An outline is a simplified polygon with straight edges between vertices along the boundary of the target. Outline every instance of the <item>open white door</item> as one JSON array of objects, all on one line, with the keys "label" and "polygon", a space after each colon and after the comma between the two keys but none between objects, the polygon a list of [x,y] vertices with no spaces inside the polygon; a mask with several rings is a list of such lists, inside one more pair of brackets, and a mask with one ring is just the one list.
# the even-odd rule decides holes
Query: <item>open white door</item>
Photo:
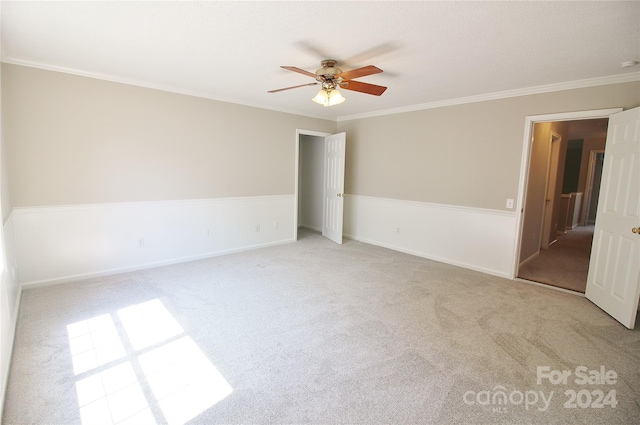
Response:
[{"label": "open white door", "polygon": [[346,137],[345,132],[325,137],[325,166],[324,181],[323,220],[322,235],[339,244],[342,244],[343,228],[344,188],[345,155]]},{"label": "open white door", "polygon": [[597,215],[585,296],[629,329],[634,329],[640,294],[640,107],[611,115],[609,122]]}]

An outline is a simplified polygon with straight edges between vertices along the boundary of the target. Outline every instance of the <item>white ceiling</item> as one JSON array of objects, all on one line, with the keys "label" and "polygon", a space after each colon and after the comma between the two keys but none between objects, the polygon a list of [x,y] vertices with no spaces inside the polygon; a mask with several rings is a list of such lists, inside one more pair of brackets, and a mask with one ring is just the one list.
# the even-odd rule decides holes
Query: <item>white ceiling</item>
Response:
[{"label": "white ceiling", "polygon": [[[306,115],[337,119],[444,103],[457,99],[589,79],[617,81],[639,79],[639,67],[621,68],[622,61],[640,60],[640,2],[585,2],[567,1],[545,2],[305,2],[1,2],[2,61],[57,70]],[[358,80],[389,87],[380,97],[343,90],[347,102],[333,107],[323,107],[310,101],[319,88],[315,85],[269,95],[268,90],[313,82],[312,78],[279,68],[286,64],[314,72],[325,58],[337,59],[343,71],[372,64],[385,72]]]}]

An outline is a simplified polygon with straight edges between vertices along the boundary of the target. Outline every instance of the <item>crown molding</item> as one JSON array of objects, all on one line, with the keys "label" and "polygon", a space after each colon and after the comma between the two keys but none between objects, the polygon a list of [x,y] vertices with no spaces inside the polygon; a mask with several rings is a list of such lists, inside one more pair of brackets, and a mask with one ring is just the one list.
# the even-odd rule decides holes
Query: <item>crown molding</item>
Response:
[{"label": "crown molding", "polygon": [[504,91],[472,96],[432,102],[404,107],[383,110],[360,114],[338,117],[337,122],[410,112],[431,109],[487,101],[554,92],[568,90],[592,87],[637,81],[640,81],[640,72],[630,73],[565,82]]},{"label": "crown molding", "polygon": [[151,89],[201,98],[228,103],[278,112],[335,122],[336,119],[326,117],[321,115],[307,114],[295,110],[245,102],[241,102],[232,99],[215,96],[203,91],[195,90],[186,90],[180,87],[163,84],[158,84],[132,78],[115,76],[99,73],[88,72],[80,70],[25,60],[9,57],[2,57],[2,62],[15,65],[74,75],[101,80]]},{"label": "crown molding", "polygon": [[218,97],[206,92],[195,90],[187,90],[176,86],[152,83],[136,79],[89,72],[30,61],[9,57],[3,57],[1,62],[22,66],[75,75],[152,89],[202,98],[261,109],[335,122],[340,122],[358,119],[382,116],[473,103],[568,90],[614,84],[640,81],[640,72],[629,73],[531,87],[484,94],[425,103],[358,114],[341,116],[334,119],[319,115],[302,113],[298,111],[259,104],[240,102],[233,99]]}]

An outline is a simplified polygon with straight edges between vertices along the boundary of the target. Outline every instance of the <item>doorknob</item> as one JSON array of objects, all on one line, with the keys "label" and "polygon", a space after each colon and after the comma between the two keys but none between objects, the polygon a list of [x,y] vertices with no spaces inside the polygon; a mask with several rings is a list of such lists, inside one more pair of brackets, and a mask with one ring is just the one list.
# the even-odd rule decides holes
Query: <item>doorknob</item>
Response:
[{"label": "doorknob", "polygon": [[344,197],[344,194],[340,193],[337,193],[337,196],[340,197]]},{"label": "doorknob", "polygon": [[640,234],[640,227],[636,227],[632,228],[632,233],[635,233]]}]

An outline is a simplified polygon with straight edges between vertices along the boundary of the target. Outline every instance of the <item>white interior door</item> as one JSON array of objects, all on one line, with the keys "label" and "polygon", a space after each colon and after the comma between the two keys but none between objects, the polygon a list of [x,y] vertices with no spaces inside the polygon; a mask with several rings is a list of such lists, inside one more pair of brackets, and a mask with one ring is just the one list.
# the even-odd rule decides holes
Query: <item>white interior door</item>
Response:
[{"label": "white interior door", "polygon": [[344,187],[345,154],[346,138],[346,134],[344,132],[325,137],[325,153],[324,160],[325,164],[324,183],[323,218],[322,235],[339,244],[342,244],[343,228]]},{"label": "white interior door", "polygon": [[608,129],[595,230],[585,295],[589,299],[629,329],[634,329],[640,294],[640,107],[611,115]]}]

